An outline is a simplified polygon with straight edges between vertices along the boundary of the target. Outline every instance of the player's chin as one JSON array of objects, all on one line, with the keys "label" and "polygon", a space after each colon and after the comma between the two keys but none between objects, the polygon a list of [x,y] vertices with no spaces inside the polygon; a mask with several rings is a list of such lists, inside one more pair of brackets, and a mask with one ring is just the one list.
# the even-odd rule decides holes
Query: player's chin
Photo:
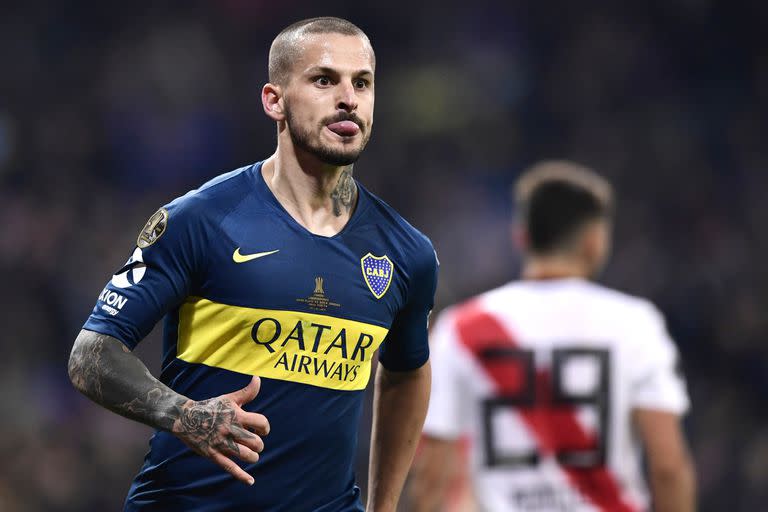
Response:
[{"label": "player's chin", "polygon": [[343,147],[326,147],[320,156],[322,161],[327,164],[337,166],[346,166],[355,163],[358,159],[361,153],[361,149],[359,148],[352,149]]}]

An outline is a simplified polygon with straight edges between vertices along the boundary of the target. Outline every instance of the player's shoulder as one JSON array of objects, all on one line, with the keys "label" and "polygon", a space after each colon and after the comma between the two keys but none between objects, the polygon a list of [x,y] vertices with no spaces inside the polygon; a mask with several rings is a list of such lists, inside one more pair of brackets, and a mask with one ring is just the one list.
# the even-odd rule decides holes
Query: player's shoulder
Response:
[{"label": "player's shoulder", "polygon": [[471,326],[480,323],[487,323],[488,318],[494,316],[496,312],[493,306],[508,299],[510,290],[511,282],[501,286],[482,292],[450,305],[441,310],[436,321],[436,326],[441,325],[444,327],[456,327],[458,323]]},{"label": "player's shoulder", "polygon": [[258,164],[252,164],[219,175],[181,196],[174,199],[163,207],[172,215],[190,220],[212,219],[219,218],[235,207],[252,190],[253,170]]},{"label": "player's shoulder", "polygon": [[599,311],[604,318],[613,318],[620,321],[629,320],[636,322],[657,322],[661,320],[661,312],[650,300],[587,280],[574,278],[551,281],[536,281],[520,280],[512,281],[474,296],[457,307],[457,311],[465,316],[471,311],[489,313],[514,311],[524,314],[534,309],[550,310],[557,304],[574,310]]},{"label": "player's shoulder", "polygon": [[[643,309],[653,305],[648,299],[586,279],[574,278],[565,280],[565,286],[569,286],[572,293],[581,295],[592,298],[597,301],[614,304],[620,307]],[[521,286],[526,282],[522,281],[518,281],[514,285]]]},{"label": "player's shoulder", "polygon": [[432,242],[427,236],[411,224],[390,205],[357,182],[359,192],[366,202],[366,209],[365,214],[369,223],[374,224],[386,230],[387,234],[398,246],[404,253],[420,262],[436,262],[436,255]]},{"label": "player's shoulder", "polygon": [[137,246],[141,249],[149,249],[161,236],[167,241],[185,242],[210,232],[220,221],[223,216],[247,194],[251,187],[243,186],[251,166],[247,166],[218,176],[199,187],[165,204],[153,213],[142,229],[137,240]]},{"label": "player's shoulder", "polygon": [[662,315],[657,306],[649,299],[590,281],[581,281],[582,294],[585,298],[589,298],[595,302],[597,306],[603,308],[607,311],[612,311],[633,317],[633,318],[655,322],[660,320]]}]

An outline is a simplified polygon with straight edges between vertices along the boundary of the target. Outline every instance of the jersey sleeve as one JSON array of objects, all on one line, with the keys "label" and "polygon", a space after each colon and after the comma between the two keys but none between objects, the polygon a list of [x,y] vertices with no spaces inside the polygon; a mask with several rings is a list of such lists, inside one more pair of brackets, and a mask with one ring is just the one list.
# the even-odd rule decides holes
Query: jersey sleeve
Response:
[{"label": "jersey sleeve", "polygon": [[429,405],[423,431],[427,435],[442,439],[455,440],[465,433],[467,418],[466,409],[460,406],[467,403],[463,398],[466,391],[466,383],[463,379],[459,364],[460,352],[455,325],[449,310],[445,310],[437,319],[430,335],[432,350],[431,358],[432,376],[432,384]]},{"label": "jersey sleeve", "polygon": [[205,243],[202,222],[190,204],[177,200],[156,212],[145,225],[127,262],[117,270],[100,294],[93,310],[82,328],[111,336],[116,338],[132,349],[145,337],[165,314],[179,305],[190,292],[201,264]]},{"label": "jersey sleeve", "polygon": [[386,369],[394,371],[408,371],[421,367],[429,358],[428,329],[428,318],[433,306],[437,280],[438,265],[436,255],[429,243],[429,252],[416,261],[409,289],[408,300],[404,308],[399,311],[392,324],[385,340],[382,344],[379,353],[379,361]]},{"label": "jersey sleeve", "polygon": [[654,307],[650,305],[650,314],[639,330],[640,349],[636,357],[636,370],[632,384],[630,400],[632,407],[666,411],[677,414],[683,414],[688,410],[690,403],[680,365],[678,351],[667,330],[661,313]]}]

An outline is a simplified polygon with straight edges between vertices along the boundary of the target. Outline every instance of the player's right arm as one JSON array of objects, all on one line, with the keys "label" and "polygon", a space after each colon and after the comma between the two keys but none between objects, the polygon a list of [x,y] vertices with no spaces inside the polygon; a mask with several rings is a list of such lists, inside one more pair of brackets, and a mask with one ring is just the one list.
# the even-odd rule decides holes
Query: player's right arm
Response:
[{"label": "player's right arm", "polygon": [[126,417],[174,434],[198,454],[210,458],[239,480],[252,485],[253,479],[230,458],[235,457],[254,463],[263,447],[261,436],[268,434],[269,424],[263,415],[244,411],[241,406],[253,400],[258,392],[260,382],[256,376],[244,389],[204,400],[194,401],[176,392],[152,376],[144,364],[132,353],[132,349],[148,334],[160,319],[196,290],[196,283],[204,274],[206,266],[206,246],[210,244],[208,218],[201,213],[206,205],[183,197],[155,213],[142,231],[130,259],[116,273],[101,293],[94,309],[74,343],[68,365],[69,378],[78,390],[100,405]]},{"label": "player's right arm", "polygon": [[143,363],[120,341],[110,336],[83,329],[75,340],[70,356],[68,366],[69,377],[75,388],[96,403],[120,415],[158,429],[171,431],[188,399],[172,390],[153,377]]},{"label": "player's right arm", "polygon": [[175,392],[152,376],[144,364],[120,341],[110,336],[83,329],[75,341],[68,364],[69,376],[76,389],[98,404],[125,417],[174,434],[198,454],[209,458],[244,483],[253,484],[253,478],[239,467],[230,457],[236,457],[255,464],[264,445],[260,435],[268,434],[269,424],[263,415],[244,411],[240,406],[253,400],[258,392],[260,383],[258,377],[254,377],[247,387],[229,394],[201,401],[193,401]]}]

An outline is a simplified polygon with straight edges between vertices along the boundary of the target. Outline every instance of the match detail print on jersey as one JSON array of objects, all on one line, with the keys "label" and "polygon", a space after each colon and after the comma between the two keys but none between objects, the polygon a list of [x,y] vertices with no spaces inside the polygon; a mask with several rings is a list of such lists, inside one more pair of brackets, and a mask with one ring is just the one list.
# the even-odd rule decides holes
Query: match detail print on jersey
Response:
[{"label": "match detail print on jersey", "polygon": [[247,374],[339,390],[360,390],[365,388],[370,377],[372,355],[383,341],[388,331],[385,327],[325,315],[293,311],[259,309],[227,305],[200,298],[191,297],[180,307],[177,358],[192,363],[197,363]]},{"label": "match detail print on jersey", "polygon": [[361,266],[364,279],[369,289],[377,299],[381,299],[387,291],[391,283],[394,271],[394,266],[392,262],[386,255],[382,256],[375,256],[369,252],[361,260]]}]

